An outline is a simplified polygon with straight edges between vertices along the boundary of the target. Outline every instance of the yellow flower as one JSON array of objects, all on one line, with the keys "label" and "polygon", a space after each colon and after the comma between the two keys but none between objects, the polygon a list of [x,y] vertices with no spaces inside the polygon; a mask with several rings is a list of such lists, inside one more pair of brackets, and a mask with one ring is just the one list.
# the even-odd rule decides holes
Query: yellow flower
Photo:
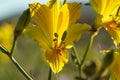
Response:
[{"label": "yellow flower", "polygon": [[116,46],[120,44],[120,29],[119,28],[120,24],[119,26],[120,22],[120,10],[119,12],[120,8],[120,0],[90,0],[90,2],[93,8],[97,14],[96,23],[97,25],[101,25],[102,24],[111,36],[114,42],[114,43]]},{"label": "yellow flower", "polygon": [[113,73],[113,74],[116,78],[116,80],[120,80],[120,53],[116,52],[114,55],[114,61],[111,67],[110,67]]},{"label": "yellow flower", "polygon": [[[12,25],[7,24],[3,24],[5,25],[0,26],[0,45],[4,47],[9,51],[10,51],[12,47],[13,35],[13,29],[14,29]],[[4,62],[8,61],[8,59],[7,55],[6,55],[1,52],[0,53],[0,60]]]},{"label": "yellow flower", "polygon": [[73,42],[74,41],[79,40],[80,37],[82,32],[89,30],[91,30],[90,29],[89,25],[85,24],[73,24],[79,19],[80,15],[81,6],[80,4],[75,2],[71,3],[67,3],[63,5],[62,5],[60,0],[50,0],[46,5],[38,3],[35,2],[35,3],[29,5],[30,9],[31,16],[37,24],[38,25],[29,26],[25,29],[24,33],[29,37],[39,42],[40,46],[46,50],[45,57],[46,60],[49,64],[51,68],[54,73],[57,73],[63,69],[61,68],[65,65],[64,64],[68,62],[68,56],[66,48],[70,48]]}]

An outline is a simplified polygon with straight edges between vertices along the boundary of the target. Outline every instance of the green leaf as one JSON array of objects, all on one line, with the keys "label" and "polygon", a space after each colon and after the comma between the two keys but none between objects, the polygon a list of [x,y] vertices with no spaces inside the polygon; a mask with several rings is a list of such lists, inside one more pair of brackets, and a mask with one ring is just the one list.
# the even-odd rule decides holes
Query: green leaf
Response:
[{"label": "green leaf", "polygon": [[25,27],[29,24],[31,17],[30,16],[30,12],[28,8],[27,11],[26,9],[20,17],[17,23],[15,30],[15,37],[18,37],[22,32]]}]

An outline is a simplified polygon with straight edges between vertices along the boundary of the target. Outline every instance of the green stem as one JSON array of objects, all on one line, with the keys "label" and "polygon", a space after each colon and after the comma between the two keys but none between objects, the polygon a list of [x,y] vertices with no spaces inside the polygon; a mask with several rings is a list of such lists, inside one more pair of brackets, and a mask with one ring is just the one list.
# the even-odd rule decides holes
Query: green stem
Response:
[{"label": "green stem", "polygon": [[51,76],[52,71],[50,67],[49,70],[48,80],[51,80],[52,74]]},{"label": "green stem", "polygon": [[75,55],[77,59],[79,65],[80,63],[80,61],[79,56],[74,45],[73,45],[72,49],[75,54]]},{"label": "green stem", "polygon": [[28,80],[33,80],[24,70],[15,59],[13,56],[9,56],[9,57],[13,63],[17,68],[27,79]]},{"label": "green stem", "polygon": [[6,48],[0,45],[0,50],[8,56],[13,63],[22,74],[29,80],[33,80],[24,70],[15,59],[8,51]]},{"label": "green stem", "polygon": [[[87,47],[84,53],[83,58],[81,61],[80,68],[80,75],[81,75],[82,66],[84,62],[89,51],[91,47],[94,37],[95,36],[93,32],[91,34],[90,32],[90,37],[88,41]],[[81,77],[82,76],[80,76],[80,77]]]},{"label": "green stem", "polygon": [[14,37],[12,48],[10,54],[12,55],[15,48],[15,45],[17,38],[18,37]]},{"label": "green stem", "polygon": [[[80,67],[80,61],[79,56],[74,45],[73,45],[72,49],[75,56],[77,60],[76,64],[78,65],[78,70],[80,70],[80,69],[79,65]],[[80,75],[80,71],[79,72],[79,77]]]}]

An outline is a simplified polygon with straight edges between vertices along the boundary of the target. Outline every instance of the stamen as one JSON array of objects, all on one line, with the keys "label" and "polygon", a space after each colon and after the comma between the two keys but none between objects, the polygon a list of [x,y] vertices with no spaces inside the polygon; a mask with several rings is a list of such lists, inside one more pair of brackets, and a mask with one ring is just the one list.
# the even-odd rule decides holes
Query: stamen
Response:
[{"label": "stamen", "polygon": [[63,35],[62,36],[61,40],[64,41],[67,35],[67,31],[64,31]]},{"label": "stamen", "polygon": [[57,39],[58,38],[58,34],[56,33],[54,33],[54,35]]},{"label": "stamen", "polygon": [[53,39],[54,42],[58,40],[57,39]]},{"label": "stamen", "polygon": [[117,27],[119,27],[120,29],[120,23],[118,23]]},{"label": "stamen", "polygon": [[53,39],[54,43],[54,49],[57,54],[62,55],[62,53],[66,50],[65,46],[65,42],[64,41],[66,37],[67,33],[67,31],[64,31],[63,35],[62,36],[61,41],[62,42],[58,43],[58,34],[56,33],[54,33],[55,38]]}]

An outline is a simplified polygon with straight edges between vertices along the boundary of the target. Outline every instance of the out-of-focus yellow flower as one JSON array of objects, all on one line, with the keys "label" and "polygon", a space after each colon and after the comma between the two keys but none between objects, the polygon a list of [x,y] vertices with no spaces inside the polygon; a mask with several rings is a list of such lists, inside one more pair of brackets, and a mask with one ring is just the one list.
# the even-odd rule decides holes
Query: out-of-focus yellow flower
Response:
[{"label": "out-of-focus yellow flower", "polygon": [[80,4],[75,2],[71,3],[66,3],[63,5],[62,5],[60,0],[50,0],[47,5],[45,5],[38,3],[34,3],[29,5],[31,14],[31,17],[34,19],[38,26],[28,26],[25,31],[25,34],[29,37],[39,42],[40,46],[46,50],[45,57],[46,60],[49,64],[51,68],[54,73],[57,73],[63,69],[61,68],[65,65],[64,64],[68,62],[68,56],[66,48],[70,48],[73,42],[74,41],[79,40],[80,36],[81,36],[82,32],[89,30],[91,30],[90,29],[89,25],[85,24],[73,24],[79,19],[80,15],[81,6]]},{"label": "out-of-focus yellow flower", "polygon": [[120,30],[119,25],[120,27],[119,23],[120,25],[120,0],[90,0],[90,2],[93,8],[97,14],[96,23],[97,25],[101,25],[102,24],[111,36],[114,42],[114,43],[116,46],[120,44]]},{"label": "out-of-focus yellow flower", "polygon": [[[8,24],[3,24],[5,25],[0,26],[0,45],[1,45],[7,49],[9,51],[10,51],[12,47],[13,35],[13,30],[14,30],[13,26]],[[7,55],[6,55],[1,52],[0,53],[0,60],[4,62],[8,61],[8,59]]]},{"label": "out-of-focus yellow flower", "polygon": [[115,54],[114,52],[114,61],[111,67],[110,67],[113,73],[113,74],[116,78],[116,80],[120,80],[120,53],[116,52]]}]

